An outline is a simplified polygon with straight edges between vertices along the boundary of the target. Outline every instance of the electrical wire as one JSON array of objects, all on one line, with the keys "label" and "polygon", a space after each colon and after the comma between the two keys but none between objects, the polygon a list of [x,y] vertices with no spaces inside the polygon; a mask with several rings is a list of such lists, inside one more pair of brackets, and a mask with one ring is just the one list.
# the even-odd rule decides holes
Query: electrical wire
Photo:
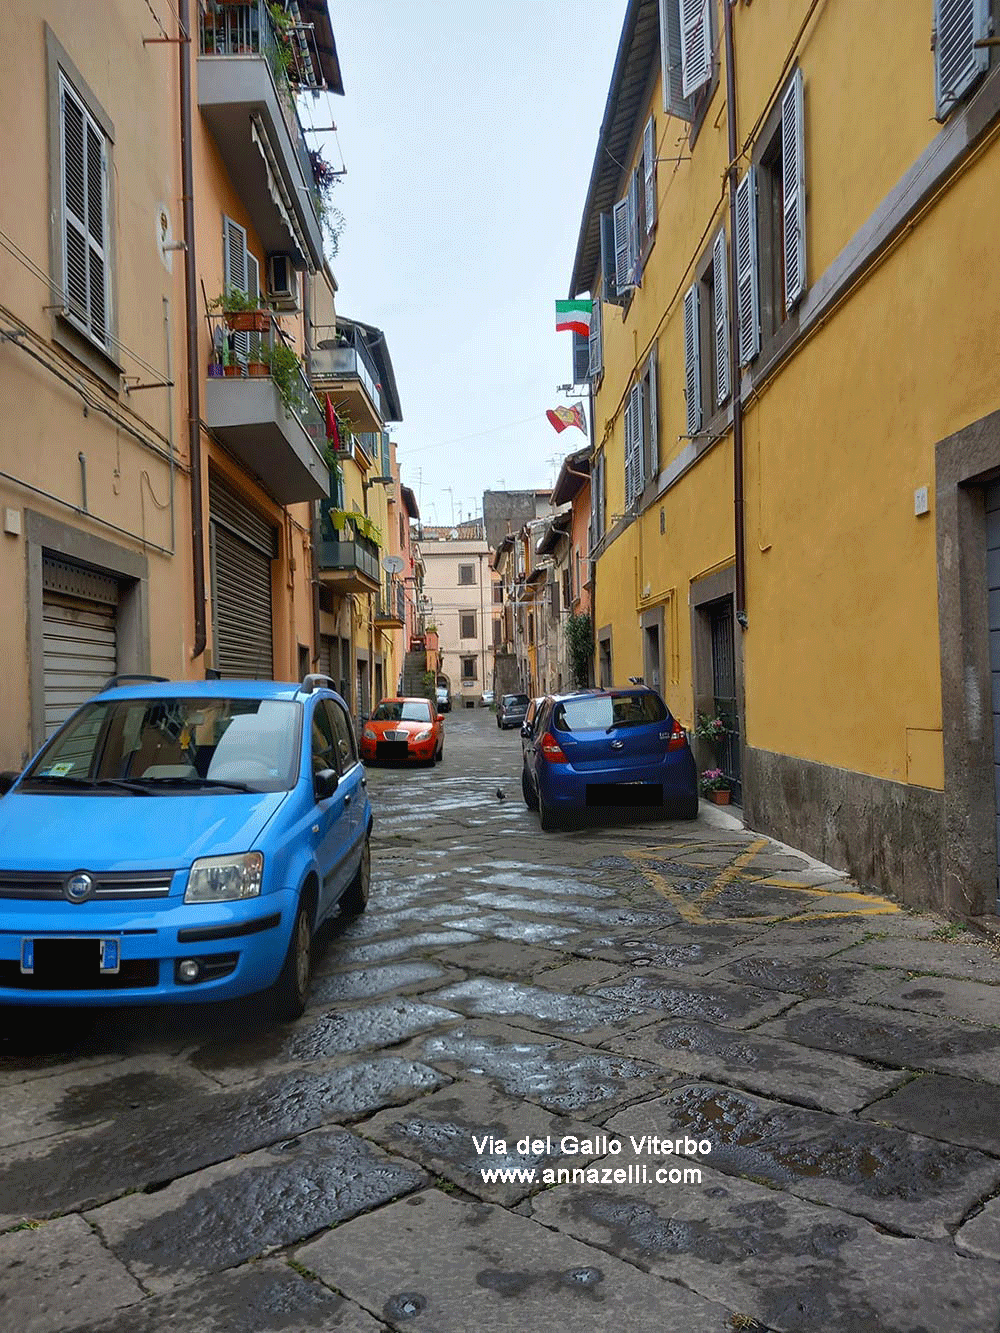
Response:
[{"label": "electrical wire", "polygon": [[432,445],[424,446],[414,449],[408,449],[404,446],[396,446],[405,449],[405,455],[408,459],[410,455],[434,450],[470,440],[479,438],[521,425],[544,419],[544,413],[537,413],[523,419],[502,424],[484,431],[448,440]]}]

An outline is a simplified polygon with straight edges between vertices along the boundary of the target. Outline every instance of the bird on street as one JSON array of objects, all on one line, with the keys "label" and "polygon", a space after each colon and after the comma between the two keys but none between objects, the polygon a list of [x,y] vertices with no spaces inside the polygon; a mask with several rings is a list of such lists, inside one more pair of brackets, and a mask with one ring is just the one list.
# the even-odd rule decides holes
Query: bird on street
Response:
[{"label": "bird on street", "polygon": [[496,797],[498,801],[503,801],[505,798],[505,793],[502,789],[498,787],[496,791]]}]

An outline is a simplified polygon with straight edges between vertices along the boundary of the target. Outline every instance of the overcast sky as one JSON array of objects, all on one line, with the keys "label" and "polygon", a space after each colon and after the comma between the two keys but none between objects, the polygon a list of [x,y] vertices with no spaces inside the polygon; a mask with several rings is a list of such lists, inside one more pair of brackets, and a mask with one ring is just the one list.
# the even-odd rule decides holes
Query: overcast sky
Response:
[{"label": "overcast sky", "polygon": [[385,329],[405,420],[393,429],[405,483],[418,491],[423,521],[449,523],[480,511],[483,489],[550,486],[554,475],[551,458],[576,450],[585,441],[575,428],[557,435],[544,417],[545,410],[572,401],[555,390],[571,378],[571,334],[554,331],[554,301],[565,298],[626,0],[549,0],[505,6],[384,0],[350,4],[332,0],[330,7],[346,95],[303,104],[305,124],[337,124],[339,134],[318,136],[326,158],[348,170],[333,198],[347,220],[333,268],[339,287],[338,310]]}]

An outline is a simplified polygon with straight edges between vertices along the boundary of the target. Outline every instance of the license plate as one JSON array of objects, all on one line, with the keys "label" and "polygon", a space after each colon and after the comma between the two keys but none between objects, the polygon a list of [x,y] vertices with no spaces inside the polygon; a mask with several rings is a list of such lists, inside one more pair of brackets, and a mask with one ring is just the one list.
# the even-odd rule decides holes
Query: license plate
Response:
[{"label": "license plate", "polygon": [[[44,951],[53,946],[67,946],[79,945],[81,952],[89,948],[93,950],[93,955],[98,963],[98,972],[104,975],[119,974],[121,959],[120,950],[120,940],[116,938],[94,939],[90,937],[45,937],[41,942]],[[36,962],[36,944],[40,942],[30,938],[24,938],[21,942],[20,973],[27,975],[34,975]]]},{"label": "license plate", "polygon": [[586,805],[591,806],[653,806],[662,804],[662,785],[637,781],[611,784],[588,783],[586,793]]}]

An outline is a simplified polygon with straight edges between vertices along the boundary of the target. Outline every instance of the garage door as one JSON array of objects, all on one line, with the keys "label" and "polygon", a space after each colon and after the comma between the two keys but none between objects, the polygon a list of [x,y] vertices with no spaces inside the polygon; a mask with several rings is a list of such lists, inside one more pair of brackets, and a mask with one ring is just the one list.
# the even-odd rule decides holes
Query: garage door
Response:
[{"label": "garage door", "polygon": [[992,695],[997,844],[998,852],[998,867],[1000,867],[1000,482],[986,488],[985,495],[987,537],[987,576]]},{"label": "garage door", "polygon": [[270,679],[273,675],[271,568],[276,549],[275,531],[264,519],[213,477],[210,482],[211,551],[214,664],[224,678]]},{"label": "garage door", "polygon": [[100,690],[106,680],[117,673],[117,623],[118,583],[110,577],[46,557],[43,561],[43,648],[45,735],[49,736],[82,704]]}]

